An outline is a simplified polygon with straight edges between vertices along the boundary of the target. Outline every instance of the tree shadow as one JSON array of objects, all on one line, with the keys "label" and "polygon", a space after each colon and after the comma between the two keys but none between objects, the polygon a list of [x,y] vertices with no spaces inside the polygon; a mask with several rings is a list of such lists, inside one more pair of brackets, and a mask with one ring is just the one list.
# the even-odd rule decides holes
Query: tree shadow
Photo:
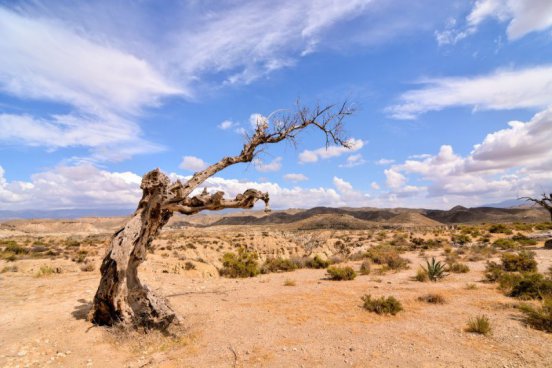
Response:
[{"label": "tree shadow", "polygon": [[75,307],[72,313],[71,313],[75,319],[80,320],[86,320],[89,312],[91,310],[92,306],[92,302],[88,301],[84,299],[79,299],[78,301],[80,304],[76,306]]}]

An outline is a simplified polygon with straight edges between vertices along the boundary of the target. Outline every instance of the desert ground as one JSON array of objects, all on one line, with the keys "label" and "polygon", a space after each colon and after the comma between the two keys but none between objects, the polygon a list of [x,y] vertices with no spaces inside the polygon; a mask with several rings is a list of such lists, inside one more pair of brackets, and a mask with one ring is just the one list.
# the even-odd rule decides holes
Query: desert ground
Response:
[{"label": "desert ground", "polygon": [[[486,280],[487,261],[499,262],[504,253],[533,252],[539,272],[549,278],[552,265],[552,250],[544,248],[545,240],[552,237],[552,225],[545,223],[469,224],[445,225],[428,222],[390,227],[375,226],[362,229],[333,229],[326,224],[340,222],[325,218],[310,230],[296,224],[264,225],[222,225],[202,227],[185,226],[175,221],[163,231],[140,271],[141,280],[167,297],[180,318],[180,324],[165,331],[128,331],[92,325],[87,318],[99,279],[99,267],[111,234],[124,222],[124,218],[105,219],[5,221],[0,228],[1,253],[0,299],[3,309],[0,320],[0,367],[404,367],[552,367],[552,335],[529,325],[518,306],[524,303],[538,307],[540,300],[522,300],[506,295],[505,286]],[[289,272],[266,271],[253,277],[233,278],[219,276],[224,253],[235,253],[241,248],[256,255],[259,268],[268,259],[294,260],[301,267]],[[326,269],[307,268],[304,263],[315,256],[339,267],[351,266],[359,275],[352,280],[336,281],[329,279]],[[373,297],[392,296],[403,305],[397,315],[373,313],[363,308],[363,296],[368,294]],[[447,275],[435,282],[417,280],[416,276],[432,257],[448,266]],[[492,330],[486,335],[467,331],[468,320],[486,315]],[[435,293],[444,299],[443,304],[432,304],[418,298]],[[463,273],[451,272],[453,263],[467,266]],[[385,256],[394,262],[379,259]]]}]

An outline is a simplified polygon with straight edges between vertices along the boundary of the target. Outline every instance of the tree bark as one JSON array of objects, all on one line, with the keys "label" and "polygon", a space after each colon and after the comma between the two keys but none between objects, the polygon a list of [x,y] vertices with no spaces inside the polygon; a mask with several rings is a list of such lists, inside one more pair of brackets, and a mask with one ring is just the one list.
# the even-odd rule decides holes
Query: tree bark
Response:
[{"label": "tree bark", "polygon": [[114,234],[101,266],[101,280],[95,296],[91,316],[92,322],[99,325],[137,325],[149,328],[157,328],[164,329],[175,320],[176,316],[166,300],[156,294],[145,285],[141,283],[138,277],[138,267],[145,259],[152,242],[162,228],[172,216],[172,212],[163,208],[163,202],[167,199],[170,182],[167,176],[156,169],[146,174],[143,178],[141,186],[143,196],[135,212],[125,226]]}]

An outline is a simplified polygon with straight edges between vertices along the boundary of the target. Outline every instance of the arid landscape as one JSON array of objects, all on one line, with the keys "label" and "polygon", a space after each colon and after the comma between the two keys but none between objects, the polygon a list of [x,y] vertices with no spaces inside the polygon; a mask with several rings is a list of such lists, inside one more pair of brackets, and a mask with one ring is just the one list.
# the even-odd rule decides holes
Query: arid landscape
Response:
[{"label": "arid landscape", "polygon": [[[257,212],[173,217],[155,242],[154,251],[139,270],[144,282],[167,297],[180,318],[180,323],[164,332],[123,330],[92,325],[87,318],[99,279],[99,266],[112,233],[125,222],[126,218],[87,218],[71,220],[11,220],[0,224],[1,268],[0,366],[7,367],[319,367],[550,367],[552,363],[552,335],[531,325],[520,304],[540,308],[539,295],[511,297],[517,283],[504,276],[522,273],[501,271],[493,280],[490,260],[505,266],[504,255],[531,254],[542,277],[549,281],[552,268],[552,250],[544,247],[545,240],[552,238],[552,226],[545,211],[535,208],[498,209],[457,207],[449,211],[353,209],[320,209],[280,211],[267,215]],[[376,298],[394,296],[401,306],[378,315],[361,299],[366,295]],[[351,280],[335,281],[328,276],[328,265],[342,269],[350,265],[357,276]],[[447,271],[433,282],[426,279],[432,258]],[[478,325],[470,333],[469,322],[487,318],[489,333]],[[236,269],[227,254],[238,255],[232,259],[246,268]]]}]

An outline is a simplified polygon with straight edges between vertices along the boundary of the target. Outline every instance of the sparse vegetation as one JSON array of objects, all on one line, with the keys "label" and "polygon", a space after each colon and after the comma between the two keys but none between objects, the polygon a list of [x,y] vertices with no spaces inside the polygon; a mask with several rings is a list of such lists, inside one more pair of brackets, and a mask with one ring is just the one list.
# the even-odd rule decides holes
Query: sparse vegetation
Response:
[{"label": "sparse vegetation", "polygon": [[429,281],[429,279],[427,271],[422,267],[420,267],[417,271],[416,275],[415,276],[415,280],[419,282],[425,282]]},{"label": "sparse vegetation", "polygon": [[418,297],[418,300],[424,302],[431,304],[444,304],[446,301],[444,297],[442,295],[434,293],[431,293]]},{"label": "sparse vegetation", "polygon": [[433,257],[431,262],[427,261],[426,262],[426,266],[424,270],[427,274],[429,280],[435,282],[445,277],[446,275],[445,269],[445,265],[442,262],[438,261]]},{"label": "sparse vegetation", "polygon": [[352,268],[348,266],[344,267],[331,266],[327,268],[327,273],[330,279],[336,281],[352,280],[356,278],[356,273],[353,268]]},{"label": "sparse vegetation", "polygon": [[257,253],[248,250],[244,248],[239,248],[237,254],[230,252],[224,254],[222,260],[223,266],[219,271],[221,276],[232,278],[244,278],[257,276],[260,272],[257,260],[258,258]]},{"label": "sparse vegetation", "polygon": [[263,264],[261,268],[261,273],[265,274],[269,273],[278,272],[289,272],[294,270],[298,268],[298,265],[289,259],[284,259],[279,257],[277,258],[267,258]]},{"label": "sparse vegetation", "polygon": [[53,274],[58,274],[62,272],[63,271],[59,268],[54,268],[50,266],[46,265],[42,265],[39,270],[35,273],[35,277],[42,277],[49,276]]},{"label": "sparse vegetation", "polygon": [[398,270],[408,268],[408,261],[400,256],[397,250],[390,246],[383,245],[381,246],[376,246],[371,248],[367,251],[366,256],[368,258],[375,264],[384,265],[393,270]]},{"label": "sparse vegetation", "polygon": [[552,333],[552,296],[543,300],[541,306],[537,307],[527,304],[523,304],[518,307],[524,313],[525,317],[525,321],[530,327],[550,333]]},{"label": "sparse vegetation", "polygon": [[296,281],[291,279],[286,279],[284,283],[284,286],[296,286]]},{"label": "sparse vegetation", "polygon": [[490,321],[488,317],[484,315],[480,315],[469,319],[468,324],[466,328],[466,332],[481,334],[486,336],[490,334],[492,330]]},{"label": "sparse vegetation", "polygon": [[521,251],[516,254],[512,253],[507,253],[503,254],[501,258],[502,264],[502,269],[507,272],[533,272],[537,270],[537,263],[535,259],[535,253],[530,251]]},{"label": "sparse vegetation", "polygon": [[463,263],[459,263],[457,262],[449,265],[447,271],[453,273],[468,273],[470,270],[469,266]]},{"label": "sparse vegetation", "polygon": [[371,265],[370,261],[366,260],[364,260],[361,265],[360,268],[360,274],[363,275],[369,275],[371,270]]},{"label": "sparse vegetation", "polygon": [[499,233],[508,235],[512,234],[512,230],[507,226],[503,224],[494,224],[489,227],[489,233],[493,233],[495,234]]},{"label": "sparse vegetation", "polygon": [[403,310],[402,304],[395,297],[391,296],[387,297],[383,296],[379,298],[372,298],[371,295],[365,295],[361,298],[363,302],[363,308],[371,312],[379,314],[388,314],[395,315],[399,312]]},{"label": "sparse vegetation", "polygon": [[306,267],[316,269],[322,269],[327,268],[330,264],[331,263],[327,260],[322,259],[320,256],[316,255],[315,257],[307,260],[305,264]]}]

